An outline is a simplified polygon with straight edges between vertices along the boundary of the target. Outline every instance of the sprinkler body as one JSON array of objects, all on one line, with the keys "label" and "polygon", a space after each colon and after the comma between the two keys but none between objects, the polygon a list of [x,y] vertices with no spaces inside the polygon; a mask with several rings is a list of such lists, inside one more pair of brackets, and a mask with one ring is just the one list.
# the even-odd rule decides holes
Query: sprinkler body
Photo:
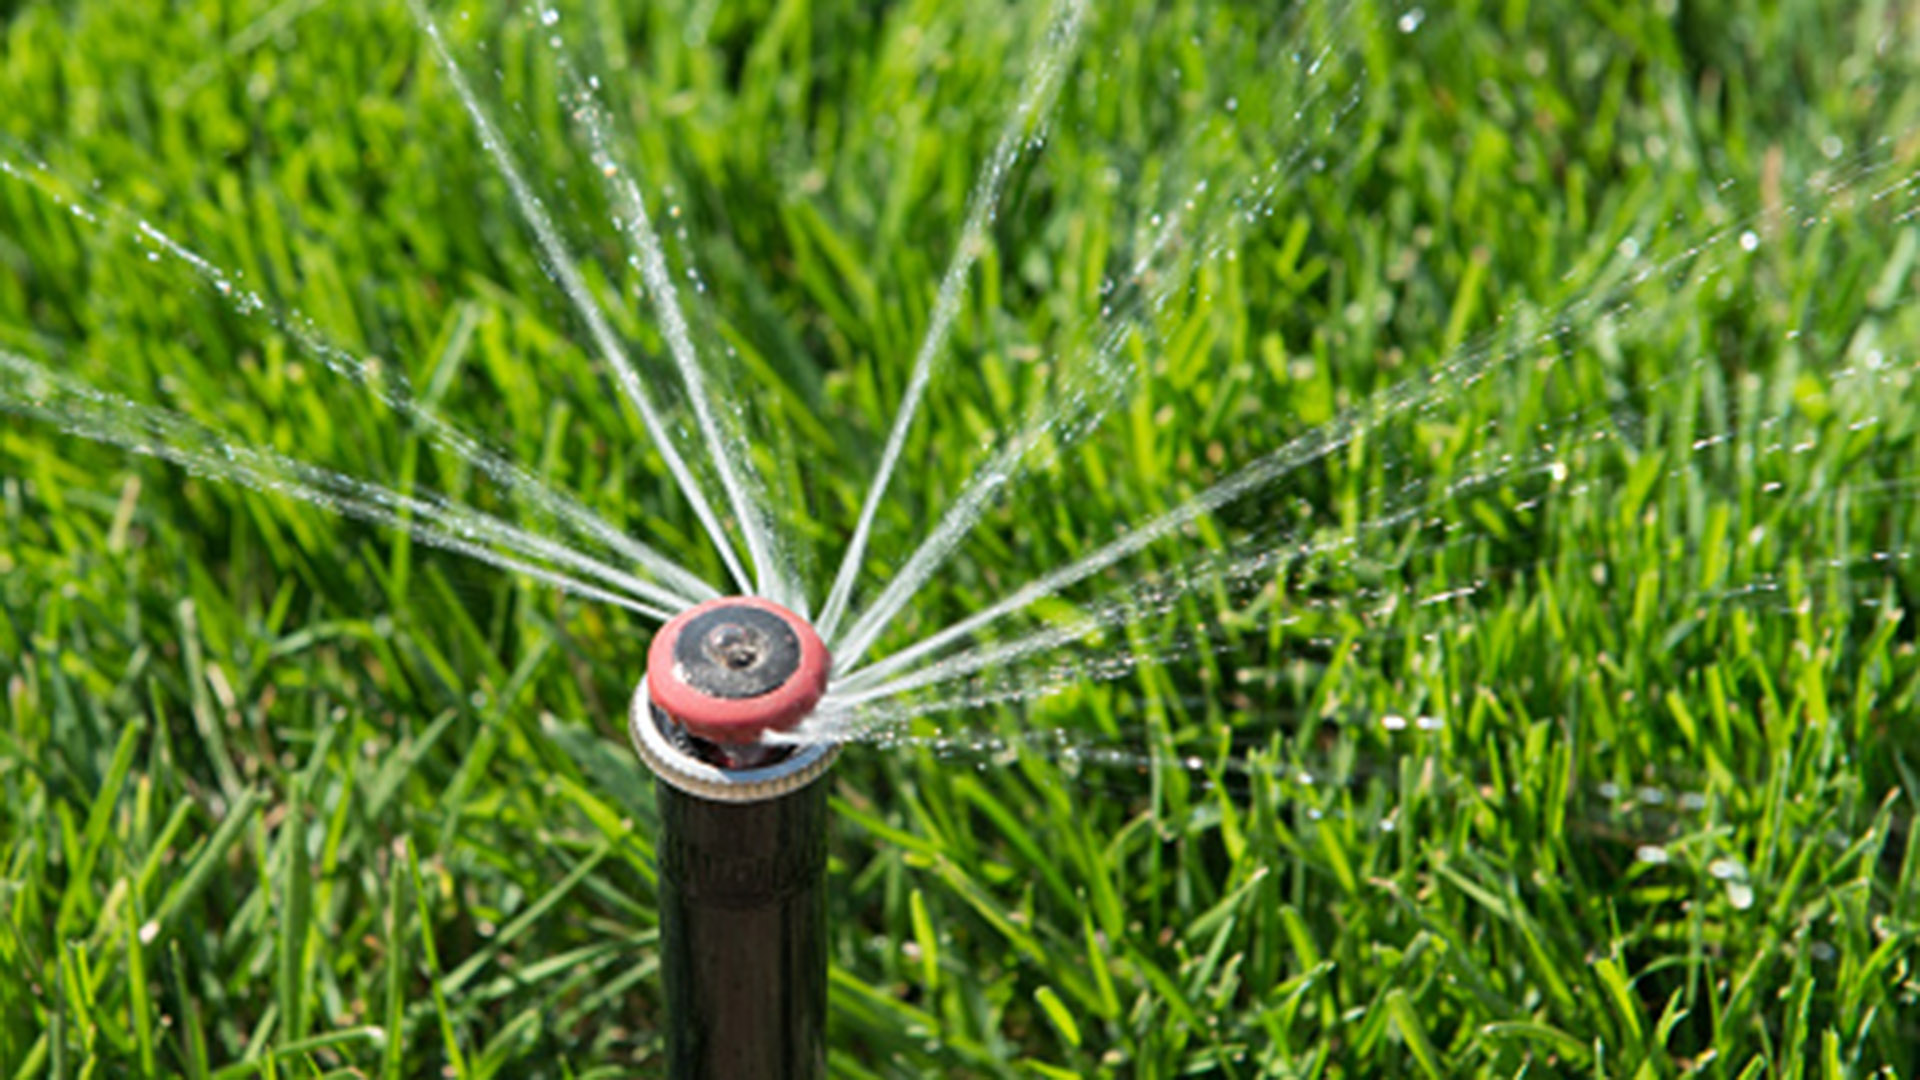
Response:
[{"label": "sprinkler body", "polygon": [[678,1078],[755,1078],[809,1080],[825,1076],[826,963],[824,886],[826,797],[824,784],[810,783],[772,800],[744,803],[714,803],[664,786],[660,792],[659,900],[662,966],[667,1006],[669,1075]]},{"label": "sprinkler body", "polygon": [[756,597],[713,601],[684,612],[662,628],[649,650],[649,671],[635,692],[629,719],[636,748],[655,775],[662,831],[657,839],[662,970],[665,998],[669,1077],[815,1080],[826,1075],[825,788],[819,781],[838,750],[830,745],[768,745],[763,733],[790,729],[807,717],[825,689],[827,654],[811,627],[789,611]]}]

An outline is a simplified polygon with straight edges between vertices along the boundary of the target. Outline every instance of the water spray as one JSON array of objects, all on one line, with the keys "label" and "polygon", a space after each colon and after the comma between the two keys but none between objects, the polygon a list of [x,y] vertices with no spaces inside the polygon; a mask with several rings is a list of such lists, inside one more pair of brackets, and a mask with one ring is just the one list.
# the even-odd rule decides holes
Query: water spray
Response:
[{"label": "water spray", "polygon": [[639,754],[656,776],[662,830],[658,839],[660,934],[665,992],[669,1075],[678,1078],[753,1078],[811,1080],[825,1075],[826,956],[824,891],[826,798],[820,779],[838,752],[832,744],[780,745],[763,740],[765,733],[791,730],[811,713],[826,690],[831,658],[819,636],[803,618],[765,599],[744,597],[708,601],[673,617],[655,637],[630,710],[630,730]]}]

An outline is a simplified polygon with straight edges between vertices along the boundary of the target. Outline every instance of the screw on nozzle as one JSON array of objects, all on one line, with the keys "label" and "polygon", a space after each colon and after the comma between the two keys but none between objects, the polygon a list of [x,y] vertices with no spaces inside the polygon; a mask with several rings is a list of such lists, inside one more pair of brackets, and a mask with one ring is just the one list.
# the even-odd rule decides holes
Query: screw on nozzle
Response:
[{"label": "screw on nozzle", "polygon": [[755,698],[776,690],[796,675],[801,663],[801,641],[794,625],[805,627],[792,613],[770,611],[734,600],[706,609],[695,608],[684,623],[669,623],[661,635],[671,635],[674,672],[678,679],[705,696],[727,699]]},{"label": "screw on nozzle", "polygon": [[753,666],[762,654],[762,643],[752,631],[735,622],[725,622],[711,630],[707,635],[704,646],[708,655],[732,670],[741,670]]},{"label": "screw on nozzle", "polygon": [[810,625],[789,610],[762,598],[744,597],[711,601],[682,613],[664,626],[649,648],[649,692],[655,707],[669,720],[694,737],[714,744],[737,745],[757,742],[764,731],[790,729],[808,716],[825,691],[830,663],[824,644]]}]

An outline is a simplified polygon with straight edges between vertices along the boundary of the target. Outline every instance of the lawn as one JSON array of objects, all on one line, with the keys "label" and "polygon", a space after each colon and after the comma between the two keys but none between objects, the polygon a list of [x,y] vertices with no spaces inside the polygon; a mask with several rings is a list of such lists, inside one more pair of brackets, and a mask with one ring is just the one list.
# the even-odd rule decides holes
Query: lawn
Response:
[{"label": "lawn", "polygon": [[[604,339],[630,352],[715,506],[726,478],[705,456],[648,276],[621,244],[635,217],[603,179],[637,179],[703,357],[814,611],[827,597],[930,325],[952,322],[861,560],[852,611],[866,610],[955,500],[988,495],[984,517],[874,642],[880,660],[1080,559],[1095,569],[962,641],[949,678],[874,705],[832,771],[830,1066],[843,1076],[1910,1076],[1920,1073],[1920,660],[1911,605],[1920,589],[1920,16],[1890,0],[1376,3],[1204,0],[984,3],[734,0],[432,6],[450,42],[604,322],[574,307],[406,3],[395,0],[0,0],[0,1076],[615,1076],[662,1069],[652,783],[626,743],[625,712],[655,621],[531,571],[577,572],[551,555],[501,568],[505,534],[431,528],[449,500],[557,537],[567,512],[528,498],[528,476],[725,589],[730,570],[605,358]],[[582,115],[606,120],[618,168],[580,136]]]}]

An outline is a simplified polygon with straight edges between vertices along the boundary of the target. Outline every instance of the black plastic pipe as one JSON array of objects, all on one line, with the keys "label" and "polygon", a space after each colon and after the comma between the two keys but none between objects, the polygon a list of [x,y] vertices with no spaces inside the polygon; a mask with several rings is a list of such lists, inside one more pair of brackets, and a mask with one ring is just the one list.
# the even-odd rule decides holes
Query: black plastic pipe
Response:
[{"label": "black plastic pipe", "polygon": [[721,803],[682,791],[663,778],[657,782],[662,827],[658,841],[662,963],[667,1016],[668,1072],[676,1080],[815,1080],[825,1076],[826,957],[825,934],[826,792],[820,780],[762,802]]}]

